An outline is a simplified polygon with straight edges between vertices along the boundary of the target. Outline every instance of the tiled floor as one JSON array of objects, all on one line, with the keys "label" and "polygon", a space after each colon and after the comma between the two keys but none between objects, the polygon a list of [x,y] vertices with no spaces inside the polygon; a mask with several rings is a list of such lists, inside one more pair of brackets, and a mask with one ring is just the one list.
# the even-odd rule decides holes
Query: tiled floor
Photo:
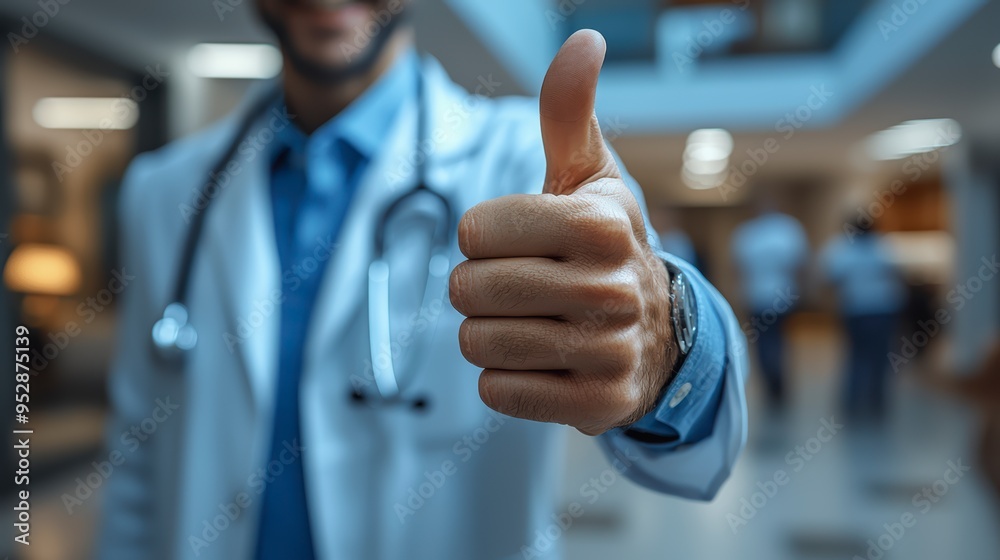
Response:
[{"label": "tiled floor", "polygon": [[[836,337],[825,335],[797,339],[794,404],[783,419],[769,418],[761,412],[751,386],[751,430],[748,446],[731,479],[712,503],[704,504],[663,497],[626,482],[616,483],[587,511],[598,521],[579,523],[568,532],[565,544],[569,560],[625,559],[804,559],[869,558],[923,560],[995,560],[1000,558],[1000,504],[975,467],[970,441],[975,435],[975,414],[960,404],[927,393],[912,379],[902,375],[895,379],[892,417],[881,430],[848,425],[829,442],[822,445],[805,465],[786,462],[786,455],[815,435],[822,419],[834,416],[838,362]],[[599,451],[581,435],[572,438],[565,494],[569,502],[599,463]],[[743,497],[750,500],[761,484],[771,479],[780,468],[790,477],[747,523],[732,530],[727,514],[739,515]],[[953,485],[939,481],[937,488],[946,492],[938,502],[925,509],[923,500],[914,505],[913,496],[942,478],[950,462],[974,468]],[[870,539],[889,551],[871,550]]]},{"label": "tiled floor", "polygon": [[[974,413],[959,404],[929,394],[905,376],[896,379],[892,418],[881,431],[848,426],[824,446],[797,473],[785,454],[808,442],[825,418],[831,417],[837,392],[838,340],[827,331],[798,336],[796,340],[794,402],[785,419],[766,418],[756,404],[756,384],[751,385],[751,430],[749,444],[731,479],[712,503],[702,504],[661,496],[624,481],[615,482],[573,525],[564,540],[568,560],[643,559],[733,559],[800,560],[866,557],[869,538],[892,545],[884,560],[997,560],[1000,556],[1000,506],[975,469],[948,489],[943,498],[925,513],[911,502],[913,495],[942,477],[950,461],[973,465],[970,442],[974,435]],[[34,503],[35,543],[26,559],[65,560],[88,557],[98,499],[89,499],[82,511],[67,516],[58,492],[39,488]],[[570,442],[564,490],[566,502],[578,500],[581,484],[608,467],[593,441],[574,432]],[[780,468],[789,474],[789,481],[734,533],[726,514],[740,515],[741,498],[751,499],[758,483],[770,480]],[[883,535],[885,524],[898,523],[906,512],[913,514],[916,523],[897,538]],[[72,487],[75,474],[51,486],[62,489]]]}]

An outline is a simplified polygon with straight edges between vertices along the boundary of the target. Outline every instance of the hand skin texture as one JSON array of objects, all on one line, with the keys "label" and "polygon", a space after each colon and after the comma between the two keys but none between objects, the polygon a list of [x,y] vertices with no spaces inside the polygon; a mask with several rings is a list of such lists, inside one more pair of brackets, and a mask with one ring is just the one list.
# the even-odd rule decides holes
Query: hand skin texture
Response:
[{"label": "hand skin texture", "polygon": [[642,213],[604,142],[594,108],[597,82],[607,48],[602,35],[593,31],[579,31],[567,40],[550,66],[541,90],[540,115],[547,170],[542,194],[506,196],[481,203],[466,212],[458,227],[459,246],[468,260],[457,266],[450,279],[450,297],[455,308],[467,318],[460,327],[460,348],[467,361],[484,369],[479,380],[480,397],[488,407],[512,417],[570,425],[591,436],[633,423],[651,411],[669,381],[677,354],[670,323],[669,280],[665,266],[649,247]]}]

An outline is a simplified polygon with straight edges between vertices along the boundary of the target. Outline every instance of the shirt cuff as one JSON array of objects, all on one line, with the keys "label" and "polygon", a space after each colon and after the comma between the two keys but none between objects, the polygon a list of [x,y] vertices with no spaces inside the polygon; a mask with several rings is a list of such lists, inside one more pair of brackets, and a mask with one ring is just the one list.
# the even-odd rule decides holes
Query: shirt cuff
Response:
[{"label": "shirt cuff", "polygon": [[688,278],[696,303],[698,324],[694,344],[682,366],[653,410],[638,421],[624,429],[625,436],[661,450],[670,450],[682,445],[695,443],[711,435],[713,424],[720,406],[726,361],[725,327],[715,307],[705,279],[689,264],[672,255],[658,252],[659,257],[679,267]]}]

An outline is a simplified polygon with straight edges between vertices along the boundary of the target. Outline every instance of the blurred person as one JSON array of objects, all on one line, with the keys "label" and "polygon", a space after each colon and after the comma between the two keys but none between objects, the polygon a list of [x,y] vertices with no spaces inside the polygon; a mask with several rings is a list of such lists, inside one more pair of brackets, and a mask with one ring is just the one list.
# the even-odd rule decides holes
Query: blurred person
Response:
[{"label": "blurred person", "polygon": [[785,404],[786,380],[785,366],[786,348],[785,324],[800,296],[800,276],[809,255],[808,241],[800,223],[793,217],[775,210],[770,200],[764,200],[759,207],[757,216],[741,225],[734,231],[731,250],[740,274],[745,302],[751,317],[744,330],[750,332],[750,343],[756,341],[757,353],[767,392],[769,405],[773,411],[780,411]]},{"label": "blurred person", "polygon": [[881,235],[873,231],[871,221],[857,219],[847,235],[836,237],[827,244],[820,256],[821,267],[825,276],[837,290],[840,312],[848,335],[849,357],[844,374],[842,405],[846,416],[856,419],[880,419],[885,415],[886,401],[886,380],[892,341],[897,333],[901,314],[906,304],[906,288],[900,273]]},{"label": "blurred person", "polygon": [[474,98],[451,81],[436,62],[415,54],[406,2],[258,0],[255,7],[279,40],[286,66],[274,94],[254,99],[222,123],[136,160],[126,176],[121,212],[125,266],[138,280],[125,295],[119,353],[111,382],[113,410],[108,443],[126,457],[107,482],[100,558],[558,558],[562,547],[541,537],[552,524],[563,423],[596,438],[615,472],[653,490],[695,499],[711,499],[732,469],[745,440],[743,337],[727,303],[691,266],[656,248],[640,191],[604,143],[592,106],[606,45],[596,32],[577,32],[561,48],[546,77],[539,100]]}]

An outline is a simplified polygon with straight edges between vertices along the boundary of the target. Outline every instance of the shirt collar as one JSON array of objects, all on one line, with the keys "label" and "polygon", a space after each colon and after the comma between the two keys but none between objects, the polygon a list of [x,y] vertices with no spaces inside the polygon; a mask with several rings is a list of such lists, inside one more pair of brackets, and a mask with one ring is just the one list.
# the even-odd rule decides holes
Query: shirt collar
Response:
[{"label": "shirt collar", "polygon": [[[347,143],[365,159],[370,160],[385,141],[398,110],[410,95],[416,95],[420,59],[414,50],[410,49],[397,60],[390,69],[362,94],[337,115],[322,125],[309,136],[297,126],[288,126],[277,134],[276,148],[272,153],[272,161],[287,150],[304,155],[309,144],[317,143],[330,146],[337,138]],[[280,108],[285,104],[283,95],[277,102]]]}]

